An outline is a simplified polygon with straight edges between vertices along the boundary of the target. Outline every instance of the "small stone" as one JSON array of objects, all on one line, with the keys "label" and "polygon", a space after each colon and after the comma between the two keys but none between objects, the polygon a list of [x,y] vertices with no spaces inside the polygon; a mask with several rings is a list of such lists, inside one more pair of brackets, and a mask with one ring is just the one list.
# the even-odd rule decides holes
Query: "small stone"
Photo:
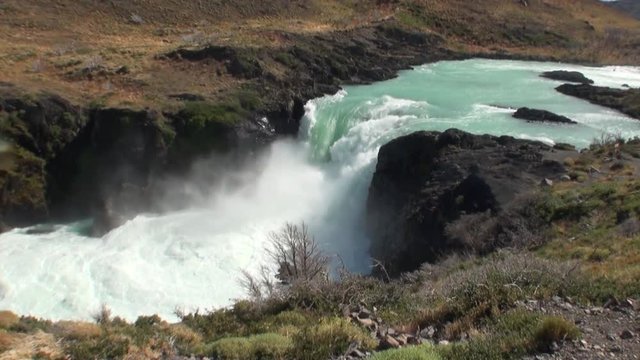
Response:
[{"label": "small stone", "polygon": [[394,335],[396,334],[396,330],[392,328],[388,328],[387,333],[389,335]]},{"label": "small stone", "polygon": [[420,332],[420,336],[424,338],[429,339],[433,338],[435,334],[435,328],[431,326],[421,330]]},{"label": "small stone", "polygon": [[617,345],[613,345],[613,346],[609,348],[609,350],[610,352],[616,354],[614,353],[618,353],[622,352],[622,348],[621,347]]},{"label": "small stone", "polygon": [[370,329],[376,329],[377,327],[377,323],[376,323],[371,319],[358,319],[358,322],[363,326]]},{"label": "small stone", "polygon": [[400,346],[400,344],[396,339],[389,335],[387,335],[384,339],[382,343],[383,347],[390,348],[399,348]]},{"label": "small stone", "polygon": [[581,346],[586,348],[587,346],[588,348],[588,342],[585,340],[583,339],[579,341],[579,343]]},{"label": "small stone", "polygon": [[560,350],[560,347],[557,342],[553,341],[550,347],[550,351],[553,353],[554,353]]},{"label": "small stone", "polygon": [[608,333],[607,335],[607,339],[611,341],[613,341],[617,340],[617,336],[616,335],[612,333]]},{"label": "small stone", "polygon": [[555,303],[560,303],[562,302],[562,298],[558,296],[553,296],[552,299]]},{"label": "small stone", "polygon": [[632,331],[628,330],[624,330],[620,335],[620,338],[626,340],[631,339],[635,337],[635,335]]},{"label": "small stone", "polygon": [[371,313],[368,309],[364,308],[362,308],[358,314],[358,317],[362,319],[366,318],[370,318],[371,317]]},{"label": "small stone", "polygon": [[348,355],[349,356],[357,358],[365,358],[366,356],[367,355],[363,352],[357,349],[353,349]]},{"label": "small stone", "polygon": [[442,340],[438,342],[438,345],[445,346],[450,344],[450,342],[446,340]]},{"label": "small stone", "polygon": [[592,333],[595,331],[591,328],[587,328],[589,327],[585,328],[582,330],[586,333]]},{"label": "small stone", "polygon": [[407,336],[405,334],[401,334],[401,335],[395,337],[396,341],[402,346],[406,345],[408,343]]},{"label": "small stone", "polygon": [[599,351],[603,350],[603,348],[599,345],[594,345],[593,348],[594,350]]},{"label": "small stone", "polygon": [[568,175],[562,175],[560,179],[563,181],[568,182],[570,182],[572,180],[570,176]]},{"label": "small stone", "polygon": [[547,178],[546,178],[542,180],[540,185],[544,187],[552,187],[553,185],[553,181]]}]

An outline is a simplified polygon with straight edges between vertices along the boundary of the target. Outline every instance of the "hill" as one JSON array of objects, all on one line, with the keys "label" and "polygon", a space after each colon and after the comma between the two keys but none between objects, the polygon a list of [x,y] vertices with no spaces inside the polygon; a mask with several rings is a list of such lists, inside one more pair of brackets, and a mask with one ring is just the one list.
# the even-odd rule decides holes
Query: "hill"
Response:
[{"label": "hill", "polygon": [[636,18],[640,19],[640,2],[633,0],[616,0],[618,1],[607,2],[607,4],[624,12]]},{"label": "hill", "polygon": [[[445,47],[460,53],[547,57],[592,63],[639,63],[640,24],[619,14],[597,1],[529,0],[524,7],[519,0],[489,0],[480,2],[428,0],[392,1],[341,1],[331,0],[254,2],[245,0],[223,1],[82,1],[60,0],[53,2],[7,0],[0,7],[0,70],[4,75],[3,80],[33,91],[48,90],[80,102],[103,96],[108,104],[153,106],[176,105],[179,101],[166,100],[167,93],[194,92],[209,97],[234,87],[238,81],[224,72],[208,81],[202,81],[201,70],[181,63],[160,61],[159,56],[178,48],[200,46],[208,43],[224,46],[260,48],[284,48],[294,46],[302,37],[292,39],[291,35],[310,36],[363,28],[383,23],[441,36],[445,39]],[[283,70],[279,64],[265,64],[274,75]],[[94,69],[105,70],[96,77]]]}]

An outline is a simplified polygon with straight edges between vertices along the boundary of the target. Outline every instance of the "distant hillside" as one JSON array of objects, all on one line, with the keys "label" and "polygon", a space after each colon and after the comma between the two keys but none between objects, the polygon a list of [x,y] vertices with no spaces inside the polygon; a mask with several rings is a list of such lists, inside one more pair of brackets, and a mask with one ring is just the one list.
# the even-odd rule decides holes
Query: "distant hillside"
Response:
[{"label": "distant hillside", "polygon": [[617,1],[607,2],[607,4],[639,19],[640,19],[640,1],[636,0],[619,0]]}]

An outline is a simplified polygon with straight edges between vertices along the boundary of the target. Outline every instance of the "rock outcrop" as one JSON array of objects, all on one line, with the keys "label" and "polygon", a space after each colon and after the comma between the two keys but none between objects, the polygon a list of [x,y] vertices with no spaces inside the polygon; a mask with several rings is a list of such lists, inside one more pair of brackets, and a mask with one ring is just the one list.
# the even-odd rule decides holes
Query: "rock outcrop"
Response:
[{"label": "rock outcrop", "polygon": [[541,143],[516,139],[506,136],[473,135],[459,130],[449,130],[443,133],[433,132],[418,132],[392,141],[380,149],[377,166],[369,191],[367,207],[367,230],[372,239],[371,256],[381,262],[391,276],[417,269],[422,263],[435,260],[442,255],[458,250],[464,250],[464,245],[446,235],[444,230],[448,224],[458,219],[464,214],[485,213],[493,215],[499,214],[517,198],[537,187],[545,179],[558,179],[565,171],[563,165],[547,158],[555,150]]},{"label": "rock outcrop", "polygon": [[546,78],[560,81],[576,83],[585,84],[592,84],[595,82],[588,78],[583,74],[576,71],[557,70],[553,71],[544,72],[539,76]]},{"label": "rock outcrop", "polygon": [[533,109],[525,107],[518,109],[513,115],[514,118],[523,119],[532,122],[548,122],[553,123],[572,124],[576,124],[578,123],[564,116],[559,115],[545,110]]},{"label": "rock outcrop", "polygon": [[586,100],[594,104],[611,108],[619,111],[636,119],[640,119],[640,89],[619,89],[607,87],[602,87],[584,84],[580,85],[570,84],[563,84],[555,89],[560,93]]},{"label": "rock outcrop", "polygon": [[87,109],[78,107],[55,95],[44,94],[29,96],[15,90],[0,95],[0,130],[8,148],[0,154],[0,227],[5,230],[17,226],[26,226],[47,221],[67,221],[94,217],[93,235],[100,235],[139,213],[153,209],[153,197],[158,194],[155,187],[167,174],[185,174],[194,160],[214,152],[220,155],[250,154],[276,136],[272,130],[244,109],[198,103],[175,113],[163,114],[155,111],[112,108]]}]

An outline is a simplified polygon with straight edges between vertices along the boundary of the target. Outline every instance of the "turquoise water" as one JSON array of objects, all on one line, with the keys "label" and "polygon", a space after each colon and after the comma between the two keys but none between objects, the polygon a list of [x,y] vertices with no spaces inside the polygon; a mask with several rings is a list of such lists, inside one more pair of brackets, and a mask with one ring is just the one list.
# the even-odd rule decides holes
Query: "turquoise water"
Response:
[{"label": "turquoise water", "polygon": [[[445,130],[449,128],[457,128],[476,134],[510,135],[515,137],[540,140],[548,143],[561,142],[571,143],[579,147],[586,147],[595,139],[606,133],[631,137],[640,135],[640,122],[614,111],[559,93],[553,89],[562,83],[538,77],[542,71],[563,69],[580,71],[596,81],[596,85],[620,87],[625,84],[640,87],[640,71],[636,68],[611,67],[593,68],[561,64],[511,61],[469,60],[454,62],[441,62],[418,67],[413,70],[402,72],[398,78],[368,86],[348,87],[339,94],[314,101],[308,107],[311,125],[306,126],[312,144],[314,156],[319,159],[328,159],[333,144],[353,132],[369,130],[357,127],[380,127],[372,141],[383,143],[396,136],[418,130]],[[516,108],[526,107],[548,110],[575,120],[579,125],[559,125],[531,123],[511,117]]]},{"label": "turquoise water", "polygon": [[[474,133],[504,134],[549,142],[567,142],[583,148],[603,133],[619,134],[626,137],[640,136],[640,122],[610,110],[559,94],[552,89],[560,83],[538,77],[541,71],[561,69],[581,71],[601,85],[620,87],[624,84],[640,87],[640,68],[586,68],[563,64],[506,61],[470,60],[435,63],[404,72],[396,79],[368,86],[347,87],[338,94],[309,101],[298,141],[278,141],[262,153],[254,167],[226,179],[233,187],[213,183],[208,191],[198,195],[189,209],[165,214],[142,214],[101,238],[89,238],[82,235],[82,223],[54,226],[48,234],[33,234],[27,229],[19,229],[0,235],[0,308],[51,319],[88,319],[105,304],[115,314],[134,321],[138,315],[156,313],[167,319],[175,319],[174,310],[204,310],[227,305],[245,294],[238,281],[242,270],[257,272],[266,261],[264,249],[268,245],[267,234],[280,228],[284,223],[305,221],[328,254],[354,271],[369,272],[368,241],[362,229],[368,187],[375,167],[379,147],[393,138],[417,130],[443,130],[454,127]],[[522,106],[546,109],[574,119],[579,125],[535,124],[512,118],[510,109]],[[206,180],[193,171],[192,179],[176,185],[184,189]]]}]

